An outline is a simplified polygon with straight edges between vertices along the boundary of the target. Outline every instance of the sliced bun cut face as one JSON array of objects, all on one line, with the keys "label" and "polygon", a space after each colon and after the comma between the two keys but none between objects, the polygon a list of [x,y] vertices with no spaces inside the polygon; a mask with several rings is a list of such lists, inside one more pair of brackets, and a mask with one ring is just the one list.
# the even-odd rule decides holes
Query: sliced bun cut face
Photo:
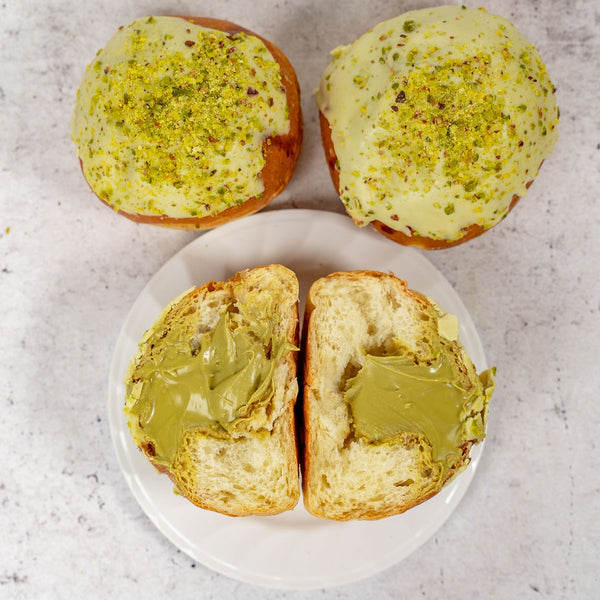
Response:
[{"label": "sliced bun cut face", "polygon": [[408,289],[406,283],[392,275],[369,271],[335,273],[316,281],[309,291],[304,323],[304,382],[303,405],[304,424],[303,489],[306,508],[316,516],[333,520],[377,519],[401,513],[430,498],[468,465],[471,446],[484,440],[489,402],[494,386],[493,369],[478,373],[458,338],[458,324],[455,317],[446,313],[434,301]]},{"label": "sliced bun cut face", "polygon": [[476,237],[504,219],[535,178],[543,161],[550,156],[557,140],[558,109],[552,83],[537,49],[507,20],[480,10],[455,5],[411,11],[379,24],[351,44],[336,48],[322,78],[317,95],[323,144],[332,179],[345,208],[358,226],[372,225],[376,230],[399,243],[430,249],[450,247]]},{"label": "sliced bun cut face", "polygon": [[292,176],[300,151],[303,133],[299,86],[293,67],[282,52],[269,41],[231,22],[197,17],[150,16],[137,19],[118,30],[87,68],[78,91],[72,122],[72,136],[85,178],[97,196],[119,213],[136,221],[186,229],[208,229],[261,209],[283,190]]},{"label": "sliced bun cut face", "polygon": [[296,376],[298,341],[298,282],[294,273],[278,264],[243,271],[225,282],[211,282],[185,293],[169,304],[144,336],[127,372],[125,410],[132,438],[159,472],[168,473],[177,491],[198,506],[232,516],[275,514],[292,508],[300,497],[294,411],[298,388]]}]

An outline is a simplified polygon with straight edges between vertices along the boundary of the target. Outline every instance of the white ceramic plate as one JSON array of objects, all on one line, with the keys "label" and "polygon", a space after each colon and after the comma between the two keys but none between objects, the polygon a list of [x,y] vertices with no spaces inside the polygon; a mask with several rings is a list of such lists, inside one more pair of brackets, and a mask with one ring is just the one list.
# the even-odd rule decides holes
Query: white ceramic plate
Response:
[{"label": "white ceramic plate", "polygon": [[123,413],[125,372],[143,334],[167,303],[183,291],[211,280],[224,280],[244,268],[273,263],[283,264],[296,272],[300,282],[300,315],[310,284],[317,278],[335,271],[365,268],[394,273],[408,282],[409,286],[433,298],[447,311],[457,315],[460,325],[460,337],[479,371],[486,368],[484,353],[471,317],[450,284],[420,252],[396,244],[369,229],[359,229],[344,215],[312,210],[291,209],[265,212],[236,221],[200,236],[168,261],[149,282],[132,307],[118,339],[111,368],[109,384],[109,418],[116,453],[125,477],[136,499],[157,528],[179,548],[201,564],[235,579],[268,587],[291,589],[321,588],[353,582],[365,578],[391,566],[415,551],[439,529],[459,503],[471,481],[482,451],[481,445],[473,449],[470,466],[437,496],[404,514],[373,522],[331,522],[313,517],[299,504],[294,510],[277,516],[233,518],[200,509],[173,493],[172,485],[166,476],[157,474],[131,441]]}]

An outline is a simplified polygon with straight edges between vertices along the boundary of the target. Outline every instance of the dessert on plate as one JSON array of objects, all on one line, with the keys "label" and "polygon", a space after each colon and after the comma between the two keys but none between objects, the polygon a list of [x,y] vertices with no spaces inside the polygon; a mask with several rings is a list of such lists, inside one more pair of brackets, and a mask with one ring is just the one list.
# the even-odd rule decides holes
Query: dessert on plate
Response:
[{"label": "dessert on plate", "polygon": [[210,282],[184,293],[169,304],[141,340],[126,375],[125,415],[134,442],[159,472],[168,474],[176,491],[197,506],[231,516],[268,515],[291,509],[297,503],[300,493],[294,411],[298,388],[296,376],[298,333],[298,281],[293,272],[277,264],[245,270],[223,282]]},{"label": "dessert on plate", "polygon": [[431,498],[469,464],[471,447],[485,438],[489,400],[494,388],[494,368],[478,373],[458,338],[458,321],[435,302],[408,288],[405,282],[390,274],[371,271],[336,272],[313,283],[308,295],[304,320],[303,351],[303,438],[302,481],[305,507],[315,516],[336,520],[362,519],[373,520],[401,513]]}]

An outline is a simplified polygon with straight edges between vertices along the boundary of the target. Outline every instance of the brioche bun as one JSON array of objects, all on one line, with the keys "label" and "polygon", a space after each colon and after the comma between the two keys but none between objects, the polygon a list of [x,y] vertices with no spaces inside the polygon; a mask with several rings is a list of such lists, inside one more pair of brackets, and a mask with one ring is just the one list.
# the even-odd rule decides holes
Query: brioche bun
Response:
[{"label": "brioche bun", "polygon": [[434,496],[469,463],[470,448],[484,439],[489,401],[494,387],[493,370],[478,373],[458,338],[458,322],[432,300],[408,288],[406,283],[393,275],[372,271],[351,271],[331,274],[314,282],[309,290],[304,317],[303,440],[302,479],[304,502],[308,511],[318,517],[336,520],[374,520],[401,513]]},{"label": "brioche bun", "polygon": [[199,507],[231,516],[272,515],[293,508],[299,500],[300,492],[294,409],[298,388],[296,376],[298,335],[298,280],[293,272],[280,265],[267,265],[243,271],[226,281],[210,282],[182,294],[168,305],[143,337],[126,373],[125,415],[134,442],[158,471],[169,475],[177,492]]},{"label": "brioche bun", "polygon": [[506,20],[481,10],[448,6],[412,11],[379,24],[350,45],[334,49],[331,62],[323,74],[317,96],[323,146],[332,181],[347,210],[358,227],[370,224],[379,232],[398,243],[429,249],[448,248],[477,237],[506,217],[531,184],[544,160],[551,154],[557,138],[558,111],[553,86],[536,49]]},{"label": "brioche bun", "polygon": [[178,16],[138,18],[118,31],[87,69],[80,88],[73,117],[72,134],[84,176],[100,200],[133,221],[184,229],[209,229],[262,209],[285,188],[292,176],[301,150],[303,131],[299,86],[294,69],[281,50],[268,40],[235,23],[211,18]]}]

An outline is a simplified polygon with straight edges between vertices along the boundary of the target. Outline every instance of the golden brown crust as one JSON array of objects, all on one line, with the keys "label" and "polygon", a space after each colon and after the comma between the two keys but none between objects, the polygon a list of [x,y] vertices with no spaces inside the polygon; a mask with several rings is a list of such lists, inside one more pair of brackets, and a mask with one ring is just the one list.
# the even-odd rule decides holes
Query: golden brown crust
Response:
[{"label": "golden brown crust", "polygon": [[[259,39],[263,42],[279,65],[288,103],[290,124],[289,133],[269,138],[263,143],[263,151],[265,158],[265,165],[260,175],[264,186],[263,195],[251,197],[238,206],[231,207],[213,216],[181,218],[175,218],[164,215],[146,215],[131,213],[120,210],[116,212],[136,222],[189,230],[202,230],[214,228],[232,220],[255,213],[266,206],[270,202],[287,186],[293,174],[301,149],[303,138],[303,125],[300,100],[300,89],[294,68],[281,50],[271,42],[259,35],[237,24],[223,20],[204,17],[176,16],[200,26],[230,33],[243,32]],[[101,198],[102,203],[108,204]]]},{"label": "golden brown crust", "polygon": [[[418,247],[427,250],[444,249],[459,245],[484,233],[487,229],[475,224],[463,229],[461,237],[455,240],[435,239],[423,236],[411,235],[398,231],[379,221],[373,221],[371,224],[375,230],[392,240],[400,244]],[[332,140],[330,124],[320,110],[319,114],[322,144],[324,149],[326,160],[334,186],[339,196],[339,173],[338,160]],[[519,200],[520,196],[514,195],[510,204],[507,214],[512,210]],[[533,180],[526,184],[527,189],[532,184]]]},{"label": "golden brown crust", "polygon": [[[312,362],[312,345],[307,343],[307,336],[315,306],[312,300],[311,290],[310,288],[305,304],[302,329],[302,342],[301,351],[303,357],[301,375],[302,379],[299,383],[301,393],[299,394],[300,400],[297,404],[296,417],[297,421],[298,443],[302,491],[305,501],[308,494],[308,482],[307,475],[312,471],[312,457],[316,452],[307,444],[307,440],[314,439],[308,425],[311,421],[309,404],[306,400],[310,389],[315,385],[310,373],[309,366]],[[315,516],[308,503],[304,501],[304,507]]]},{"label": "golden brown crust", "polygon": [[[341,522],[356,519],[367,521],[378,520],[401,514],[423,503],[437,495],[456,474],[468,458],[469,450],[473,444],[467,443],[461,447],[462,455],[460,460],[450,468],[440,487],[434,488],[429,492],[421,496],[412,504],[408,506],[395,507],[385,511],[377,510],[371,510],[357,511],[345,517],[341,517],[336,515],[324,515],[312,509],[309,505],[305,504],[306,510],[315,517]],[[306,498],[307,490],[307,483],[303,481],[303,493]]]}]

